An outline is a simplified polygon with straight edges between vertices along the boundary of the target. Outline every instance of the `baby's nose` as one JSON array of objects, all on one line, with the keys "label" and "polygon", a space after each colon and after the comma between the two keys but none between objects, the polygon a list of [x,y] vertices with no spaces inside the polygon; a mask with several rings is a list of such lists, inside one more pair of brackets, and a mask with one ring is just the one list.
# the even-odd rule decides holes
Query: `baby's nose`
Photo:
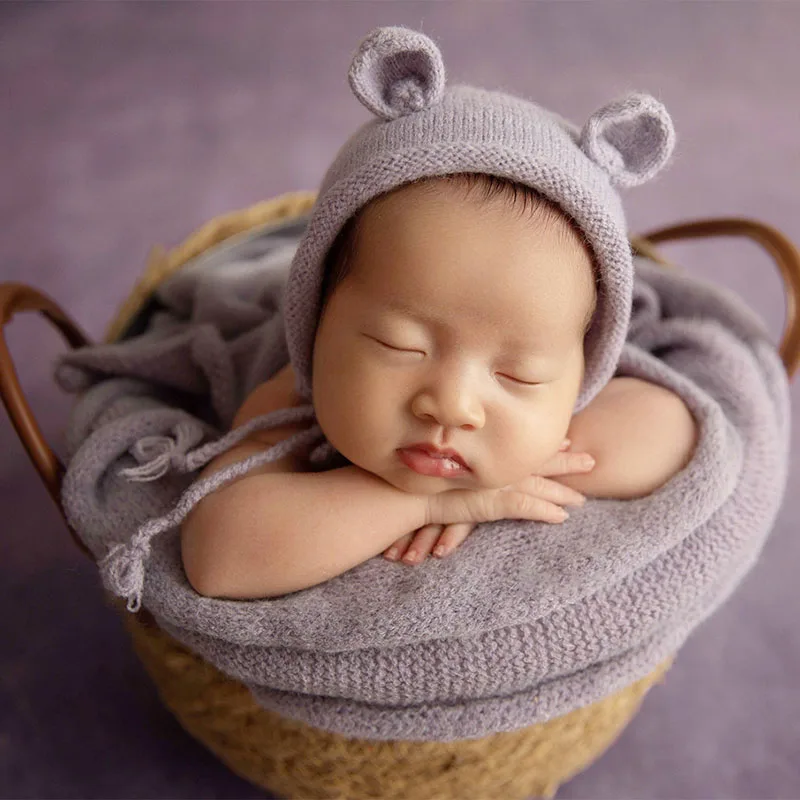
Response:
[{"label": "baby's nose", "polygon": [[466,380],[458,381],[440,381],[434,386],[430,386],[418,393],[413,400],[412,406],[414,414],[422,419],[432,420],[445,427],[475,429],[482,428],[485,422],[484,409],[477,392],[468,385]]}]

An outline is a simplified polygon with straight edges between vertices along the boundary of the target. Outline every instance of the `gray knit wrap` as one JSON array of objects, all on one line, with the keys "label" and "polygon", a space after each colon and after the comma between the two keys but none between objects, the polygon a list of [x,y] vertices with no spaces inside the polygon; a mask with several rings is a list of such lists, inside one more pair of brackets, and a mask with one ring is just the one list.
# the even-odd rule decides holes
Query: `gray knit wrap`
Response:
[{"label": "gray knit wrap", "polygon": [[[134,609],[145,606],[163,630],[229,676],[247,685],[259,703],[279,715],[346,736],[386,740],[450,740],[485,736],[551,719],[616,692],[657,668],[726,599],[755,562],[776,517],[787,483],[791,435],[787,375],[761,321],[730,291],[636,259],[631,322],[618,373],[662,385],[681,396],[698,422],[699,440],[690,464],[655,493],[635,500],[591,499],[562,525],[510,519],[481,524],[453,554],[412,567],[377,556],[318,585],[282,596],[241,602],[199,596],[188,583],[181,561],[180,523],[203,496],[262,464],[325,441],[310,405],[271,412],[231,431],[231,419],[246,396],[288,362],[281,306],[291,256],[281,243],[298,244],[306,219],[274,231],[254,231],[235,248],[226,241],[162,283],[135,328],[144,334],[64,354],[57,375],[62,386],[81,393],[67,431],[67,466],[61,499],[71,525],[97,560],[104,586]],[[198,469],[254,431],[292,422],[306,422],[310,427],[274,446],[201,479]]]},{"label": "gray knit wrap", "polygon": [[422,178],[461,173],[481,173],[505,178],[530,186],[558,205],[581,228],[593,250],[601,285],[597,314],[585,341],[586,369],[575,411],[582,410],[614,375],[630,320],[633,268],[625,217],[616,187],[636,186],[655,176],[668,161],[676,141],[671,121],[664,107],[650,95],[633,94],[599,109],[581,129],[536,104],[505,94],[463,86],[445,88],[445,72],[440,51],[428,37],[401,27],[379,28],[364,38],[353,59],[348,78],[354,94],[377,118],[367,123],[343,146],[325,176],[312,217],[292,265],[285,297],[285,320],[289,353],[297,376],[297,393],[311,400],[313,342],[319,315],[324,263],[327,252],[347,220],[372,199],[402,185]]},{"label": "gray knit wrap", "polygon": [[[595,113],[580,133],[544,109],[502,95],[461,88],[446,92],[439,51],[424,37],[391,28],[368,37],[355,58],[350,80],[358,97],[383,120],[369,123],[345,146],[328,174],[309,227],[255,232],[241,248],[265,247],[257,268],[242,270],[225,245],[189,264],[161,285],[143,335],[70,353],[61,359],[59,382],[81,396],[70,422],[62,502],[70,523],[97,560],[104,585],[134,611],[145,606],[164,631],[250,690],[260,705],[299,722],[350,737],[384,740],[446,741],[481,737],[546,721],[608,696],[651,672],[724,602],[753,565],[778,514],[787,483],[790,444],[789,393],[785,370],[762,322],[732,293],[681,273],[639,260],[633,273],[616,186],[633,185],[657,173],[674,144],[668,117],[655,101],[638,95]],[[302,395],[310,398],[310,362],[324,254],[345,220],[371,197],[416,177],[474,169],[522,180],[558,202],[581,225],[594,250],[605,289],[599,322],[587,349],[589,364],[578,406],[585,405],[614,372],[659,384],[681,397],[698,423],[698,441],[690,463],[655,493],[631,501],[591,498],[562,525],[510,519],[481,524],[451,556],[411,567],[376,556],[320,584],[282,596],[242,602],[198,596],[182,568],[180,524],[203,497],[261,465],[310,447],[309,460],[322,469],[336,456],[316,422],[312,404],[272,412],[230,431],[235,411],[254,388],[292,359]],[[293,437],[202,479],[198,469],[253,432],[292,422],[310,424]],[[289,257],[272,264],[276,235],[296,253],[288,278]]]}]

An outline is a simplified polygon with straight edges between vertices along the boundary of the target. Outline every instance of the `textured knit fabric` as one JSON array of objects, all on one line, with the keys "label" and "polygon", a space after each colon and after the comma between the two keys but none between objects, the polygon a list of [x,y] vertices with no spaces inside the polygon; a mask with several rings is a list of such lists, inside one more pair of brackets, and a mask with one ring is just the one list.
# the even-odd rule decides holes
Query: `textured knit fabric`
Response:
[{"label": "textured knit fabric", "polygon": [[[163,629],[229,675],[246,683],[261,704],[287,717],[348,736],[379,739],[455,740],[525,727],[598,700],[653,671],[726,598],[753,565],[776,516],[786,486],[789,442],[789,394],[784,368],[760,321],[735,296],[704,282],[639,261],[636,265],[631,322],[617,371],[665,385],[683,397],[699,424],[699,442],[691,463],[653,495],[634,501],[590,500],[560,526],[514,520],[483,524],[450,556],[411,567],[376,557],[316,587],[277,598],[240,602],[199,597],[190,587],[181,566],[178,520],[198,495],[191,473],[232,440],[216,439],[229,428],[231,414],[250,388],[278,371],[288,361],[281,307],[291,247],[280,265],[267,235],[249,242],[250,267],[227,272],[223,262],[204,272],[192,265],[160,288],[160,308],[145,335],[119,344],[94,347],[65,356],[57,374],[63,385],[83,391],[71,420],[63,502],[71,524],[99,561],[106,586],[136,603],[139,597]],[[314,425],[299,446],[325,444]],[[313,423],[313,409],[306,405],[290,412]],[[149,524],[161,533],[144,535]]]},{"label": "textured knit fabric", "polygon": [[555,203],[579,225],[592,248],[602,286],[596,316],[585,342],[586,370],[575,411],[581,410],[613,376],[625,338],[629,319],[633,271],[627,228],[617,188],[635,186],[653,178],[668,161],[676,141],[672,123],[662,104],[647,94],[633,94],[596,111],[581,129],[536,104],[505,94],[463,86],[445,88],[445,69],[437,46],[423,34],[400,28],[380,28],[365,38],[355,54],[348,77],[355,96],[378,118],[364,125],[343,147],[325,176],[306,236],[300,244],[286,290],[285,320],[289,352],[296,372],[298,394],[311,401],[311,357],[318,316],[325,255],[345,222],[371,199],[416,179],[459,173],[481,173],[502,177],[530,186]]}]

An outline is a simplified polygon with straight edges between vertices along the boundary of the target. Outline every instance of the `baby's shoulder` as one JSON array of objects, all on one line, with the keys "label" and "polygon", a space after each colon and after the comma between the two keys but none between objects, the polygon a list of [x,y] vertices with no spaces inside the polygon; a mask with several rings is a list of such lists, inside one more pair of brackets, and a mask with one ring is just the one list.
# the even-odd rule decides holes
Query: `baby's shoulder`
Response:
[{"label": "baby's shoulder", "polygon": [[[304,403],[295,391],[294,372],[289,364],[272,377],[252,390],[236,414],[233,423],[234,428],[239,427],[253,419],[280,409],[295,407]],[[308,427],[310,423],[290,423],[277,428],[254,433],[249,438],[262,444],[272,445]]]},{"label": "baby's shoulder", "polygon": [[300,398],[296,394],[294,388],[294,373],[288,364],[271,378],[261,383],[250,392],[235,416],[233,427],[237,427],[254,418],[278,409],[296,406],[301,404]]},{"label": "baby's shoulder", "polygon": [[599,407],[613,408],[624,413],[629,413],[647,424],[660,425],[663,431],[679,429],[687,431],[696,427],[696,421],[681,395],[666,386],[634,376],[617,376],[612,379],[594,400]]},{"label": "baby's shoulder", "polygon": [[634,376],[614,376],[598,395],[597,400],[616,401],[623,399],[627,401],[644,403],[657,402],[683,403],[683,399],[675,392],[663,385]]},{"label": "baby's shoulder", "polygon": [[621,499],[632,499],[646,496],[668,481],[689,463],[697,441],[698,429],[696,421],[680,396],[664,386],[632,376],[620,376],[612,379],[583,410],[574,416],[567,435],[572,441],[574,451],[589,452],[596,458],[597,466],[591,473],[569,481],[567,485],[591,496]]}]

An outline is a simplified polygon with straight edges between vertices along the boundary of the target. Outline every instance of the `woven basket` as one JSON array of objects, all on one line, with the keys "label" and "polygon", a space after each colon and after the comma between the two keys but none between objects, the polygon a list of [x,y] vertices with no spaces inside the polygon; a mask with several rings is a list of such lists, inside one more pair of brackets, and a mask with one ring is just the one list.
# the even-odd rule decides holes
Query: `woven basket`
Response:
[{"label": "woven basket", "polygon": [[[646,691],[663,678],[668,662],[624,690],[564,716],[520,730],[453,742],[375,741],[348,738],[284,718],[259,706],[245,686],[227,677],[164,633],[145,610],[132,616],[116,598],[108,598],[121,612],[135,649],[164,702],[184,728],[240,776],[279,795],[292,798],[380,798],[402,800],[482,800],[553,796],[559,785],[591,763],[610,746],[638,710]],[[118,339],[145,304],[157,286],[189,260],[227,238],[257,226],[307,213],[315,202],[313,193],[292,193],[210,221],[174,250],[153,249],[145,273],[110,324],[106,340]],[[670,266],[652,247],[658,241],[716,235],[747,235],[764,245],[777,261],[787,288],[787,325],[780,352],[790,376],[800,360],[800,327],[794,313],[800,294],[800,255],[788,239],[765,225],[743,220],[709,220],[666,229],[631,241],[635,251],[666,267]],[[23,397],[4,340],[0,334],[0,390],[14,424],[54,499],[58,504],[63,467],[45,441]],[[0,285],[0,332],[16,311],[38,310],[59,328],[72,347],[87,343],[85,336],[50,299],[21,284]],[[88,552],[72,530],[77,546]]]}]

